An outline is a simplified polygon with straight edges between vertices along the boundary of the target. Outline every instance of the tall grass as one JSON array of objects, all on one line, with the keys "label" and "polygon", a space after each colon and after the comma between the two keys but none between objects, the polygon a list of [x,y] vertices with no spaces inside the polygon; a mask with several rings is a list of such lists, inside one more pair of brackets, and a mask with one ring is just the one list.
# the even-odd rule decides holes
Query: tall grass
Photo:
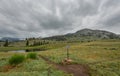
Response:
[{"label": "tall grass", "polygon": [[16,54],[14,55],[11,57],[10,56],[9,63],[9,64],[14,65],[20,64],[21,63],[25,60],[25,56],[24,55]]},{"label": "tall grass", "polygon": [[27,58],[33,59],[37,59],[37,53],[34,53],[32,52],[27,54]]}]

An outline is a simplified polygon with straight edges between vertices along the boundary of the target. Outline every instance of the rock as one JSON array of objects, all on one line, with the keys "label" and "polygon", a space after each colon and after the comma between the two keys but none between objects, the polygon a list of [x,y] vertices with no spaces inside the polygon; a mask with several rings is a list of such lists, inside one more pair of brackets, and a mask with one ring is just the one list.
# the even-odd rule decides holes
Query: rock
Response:
[{"label": "rock", "polygon": [[65,58],[62,62],[62,64],[67,65],[72,63],[72,59]]}]

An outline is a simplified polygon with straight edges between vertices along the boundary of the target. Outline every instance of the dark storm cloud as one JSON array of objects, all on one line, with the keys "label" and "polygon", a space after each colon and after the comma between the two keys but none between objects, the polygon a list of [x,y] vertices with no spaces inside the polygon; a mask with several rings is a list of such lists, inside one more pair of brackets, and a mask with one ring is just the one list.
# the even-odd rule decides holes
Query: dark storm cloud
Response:
[{"label": "dark storm cloud", "polygon": [[[33,0],[0,0],[0,36],[3,37],[7,36],[16,37],[27,37],[38,36],[36,37],[43,36],[49,36],[58,34],[62,34],[70,32],[74,32],[80,29],[85,28],[93,28],[100,29],[104,28],[104,29],[108,30],[107,26],[108,27],[111,26],[109,29],[111,31],[118,33],[120,32],[119,30],[115,30],[115,26],[119,26],[120,24],[120,13],[119,15],[120,9],[120,1],[116,0]],[[113,28],[114,26],[114,30]]]}]

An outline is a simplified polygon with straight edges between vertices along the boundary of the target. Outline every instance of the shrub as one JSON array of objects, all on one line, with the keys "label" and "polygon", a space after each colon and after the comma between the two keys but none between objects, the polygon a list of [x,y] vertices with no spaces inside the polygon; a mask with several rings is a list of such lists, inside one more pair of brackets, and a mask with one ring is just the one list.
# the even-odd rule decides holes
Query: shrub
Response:
[{"label": "shrub", "polygon": [[28,53],[27,56],[27,58],[34,59],[38,58],[37,57],[37,53]]},{"label": "shrub", "polygon": [[9,60],[9,64],[16,65],[21,63],[25,60],[25,56],[23,55],[16,54],[12,56]]}]

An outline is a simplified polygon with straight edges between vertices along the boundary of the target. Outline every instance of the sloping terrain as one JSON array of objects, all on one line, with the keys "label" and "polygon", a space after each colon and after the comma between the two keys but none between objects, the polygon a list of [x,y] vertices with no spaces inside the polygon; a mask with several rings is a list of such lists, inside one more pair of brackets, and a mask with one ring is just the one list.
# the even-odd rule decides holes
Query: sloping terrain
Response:
[{"label": "sloping terrain", "polygon": [[102,30],[95,30],[87,29],[84,29],[80,30],[74,33],[70,33],[65,35],[54,36],[45,38],[42,39],[49,40],[55,40],[59,41],[68,40],[82,40],[80,41],[88,40],[92,40],[105,39],[119,39],[120,37],[120,36],[114,33]]}]

